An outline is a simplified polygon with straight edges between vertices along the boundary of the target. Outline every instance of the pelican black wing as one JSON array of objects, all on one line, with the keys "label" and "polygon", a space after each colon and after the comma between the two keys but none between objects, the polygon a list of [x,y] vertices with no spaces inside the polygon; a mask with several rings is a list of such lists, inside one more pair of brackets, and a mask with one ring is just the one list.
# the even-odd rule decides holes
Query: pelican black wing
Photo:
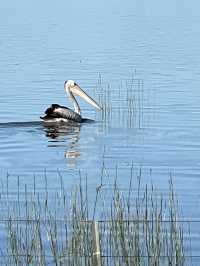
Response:
[{"label": "pelican black wing", "polygon": [[61,106],[57,104],[52,104],[45,112],[45,116],[43,117],[41,117],[41,119],[46,120],[52,118],[61,118],[74,121],[77,122],[81,122],[82,120],[81,116],[77,113],[70,109],[64,106]]}]

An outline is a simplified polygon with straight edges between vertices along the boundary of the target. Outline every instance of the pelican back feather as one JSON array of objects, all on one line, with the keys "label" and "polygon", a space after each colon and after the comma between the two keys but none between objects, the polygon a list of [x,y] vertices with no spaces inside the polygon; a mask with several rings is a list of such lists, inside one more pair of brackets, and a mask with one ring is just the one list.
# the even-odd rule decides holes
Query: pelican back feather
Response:
[{"label": "pelican back feather", "polygon": [[52,104],[47,110],[46,108],[45,114],[47,114],[43,117],[40,118],[44,120],[44,121],[50,119],[56,118],[60,118],[76,122],[82,122],[82,119],[80,115],[72,110],[64,106],[61,106],[57,104]]}]

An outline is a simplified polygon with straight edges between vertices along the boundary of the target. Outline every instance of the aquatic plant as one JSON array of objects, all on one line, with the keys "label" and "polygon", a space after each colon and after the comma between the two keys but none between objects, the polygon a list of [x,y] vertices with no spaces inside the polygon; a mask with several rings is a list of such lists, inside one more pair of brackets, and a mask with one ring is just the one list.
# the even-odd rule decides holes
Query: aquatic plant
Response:
[{"label": "aquatic plant", "polygon": [[97,114],[96,120],[98,120],[98,116],[101,115],[100,120],[104,122],[102,124],[105,128],[117,125],[118,127],[127,128],[141,128],[144,126],[143,122],[144,103],[146,99],[144,92],[143,80],[136,77],[136,75],[132,75],[130,79],[122,81],[118,83],[113,82],[112,85],[103,81],[102,77],[100,74],[96,86],[94,96],[98,101],[100,105],[103,108],[101,114]]},{"label": "aquatic plant", "polygon": [[[8,265],[45,265],[49,264],[58,265],[160,265],[185,265],[184,234],[182,224],[178,222],[179,210],[171,178],[169,182],[169,194],[166,199],[157,191],[153,185],[146,185],[141,183],[141,176],[137,176],[137,187],[133,187],[133,173],[131,176],[128,191],[121,191],[116,177],[114,183],[109,189],[109,197],[106,196],[108,189],[103,182],[96,188],[96,193],[93,197],[93,204],[89,196],[87,179],[83,181],[80,173],[80,182],[70,191],[65,190],[62,176],[59,172],[60,182],[60,191],[51,192],[47,187],[43,193],[37,192],[35,183],[32,191],[28,191],[25,184],[24,193],[20,190],[20,183],[18,179],[18,191],[17,200],[11,202],[8,184],[6,193],[2,193],[1,204],[5,204],[4,221],[6,240],[6,247],[1,250],[1,261]],[[2,202],[7,198],[6,204]]]}]

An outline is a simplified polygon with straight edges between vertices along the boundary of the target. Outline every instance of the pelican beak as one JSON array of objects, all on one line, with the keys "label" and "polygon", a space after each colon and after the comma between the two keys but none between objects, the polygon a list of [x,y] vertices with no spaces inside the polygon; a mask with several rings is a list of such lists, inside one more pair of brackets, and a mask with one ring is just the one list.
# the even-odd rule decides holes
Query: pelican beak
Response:
[{"label": "pelican beak", "polygon": [[75,85],[75,86],[71,88],[71,91],[75,94],[79,96],[84,99],[84,100],[90,104],[94,107],[98,109],[99,110],[103,109],[90,97],[90,96],[77,85]]}]

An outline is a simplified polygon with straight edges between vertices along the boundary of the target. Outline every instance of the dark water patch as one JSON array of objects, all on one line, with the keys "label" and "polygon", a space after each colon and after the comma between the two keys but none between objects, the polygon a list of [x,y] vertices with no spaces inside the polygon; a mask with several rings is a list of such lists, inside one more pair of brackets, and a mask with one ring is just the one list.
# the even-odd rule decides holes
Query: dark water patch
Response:
[{"label": "dark water patch", "polygon": [[14,127],[12,128],[21,127],[29,127],[42,126],[43,123],[40,121],[29,121],[27,122],[12,122],[4,123],[0,123],[0,128],[10,128]]},{"label": "dark water patch", "polygon": [[[48,128],[53,127],[57,127],[57,128],[65,126],[67,127],[74,126],[75,126],[80,123],[78,123],[71,121],[68,123],[64,124],[60,124],[56,123],[57,124],[51,123],[47,124],[42,121],[30,121],[20,122],[16,121],[18,122],[10,122],[0,123],[0,128],[20,127],[27,127],[42,126],[42,125]],[[96,121],[91,119],[85,118],[83,118],[82,121],[82,123],[93,123]]]}]

